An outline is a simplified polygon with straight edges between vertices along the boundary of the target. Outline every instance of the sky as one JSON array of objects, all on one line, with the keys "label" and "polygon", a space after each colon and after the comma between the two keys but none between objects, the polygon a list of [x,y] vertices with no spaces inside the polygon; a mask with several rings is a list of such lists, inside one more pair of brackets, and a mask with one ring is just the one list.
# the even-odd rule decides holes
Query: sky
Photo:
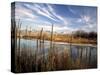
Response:
[{"label": "sky", "polygon": [[15,7],[15,15],[16,23],[18,23],[19,18],[22,23],[22,28],[25,29],[27,25],[27,27],[32,27],[33,30],[41,30],[42,27],[43,29],[43,30],[47,31],[51,31],[51,27],[53,23],[54,27],[54,31],[57,32],[61,32],[65,33],[78,30],[83,30],[87,32],[93,31],[97,32],[97,9],[96,7],[84,6],[67,5],[53,4],[48,4],[38,3],[16,2]]}]

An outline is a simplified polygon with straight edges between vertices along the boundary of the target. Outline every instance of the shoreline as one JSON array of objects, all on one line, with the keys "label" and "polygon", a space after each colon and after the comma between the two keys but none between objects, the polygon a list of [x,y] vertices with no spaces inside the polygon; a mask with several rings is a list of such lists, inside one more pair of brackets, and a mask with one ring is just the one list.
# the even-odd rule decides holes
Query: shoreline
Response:
[{"label": "shoreline", "polygon": [[[67,44],[67,45],[70,45],[71,44],[71,45],[74,45],[74,46],[91,46],[91,47],[97,47],[97,44],[91,44],[91,43],[75,43],[75,42],[71,42],[70,44],[69,42],[63,42],[63,41],[54,41],[54,40],[52,42],[59,43],[59,44]],[[36,38],[26,39],[26,38],[21,38],[21,39],[25,39],[25,40],[37,40]],[[44,41],[50,41],[50,40],[44,40]],[[39,39],[38,40],[39,40]]]}]

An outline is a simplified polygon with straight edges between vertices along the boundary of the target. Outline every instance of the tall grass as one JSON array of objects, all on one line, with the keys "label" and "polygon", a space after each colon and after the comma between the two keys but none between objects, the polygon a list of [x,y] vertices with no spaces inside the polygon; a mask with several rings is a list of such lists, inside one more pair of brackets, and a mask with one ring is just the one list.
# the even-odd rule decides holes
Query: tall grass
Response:
[{"label": "tall grass", "polygon": [[[80,54],[79,59],[78,59],[75,61],[72,60],[72,50],[71,48],[73,39],[72,35],[71,38],[68,40],[70,44],[69,46],[69,50],[68,48],[64,48],[62,51],[59,47],[58,49],[57,45],[53,42],[55,41],[54,32],[54,27],[53,23],[51,28],[50,43],[50,47],[48,49],[48,53],[45,52],[45,37],[46,39],[43,28],[37,33],[37,37],[38,37],[36,40],[36,49],[32,47],[28,47],[27,45],[33,45],[30,43],[25,44],[21,45],[20,42],[21,44],[21,27],[22,23],[18,22],[18,27],[15,27],[15,45],[17,45],[17,40],[19,40],[18,42],[18,46],[14,46],[16,47],[15,52],[15,71],[18,72],[35,72],[48,71],[63,70],[78,69],[84,68],[88,68],[92,67],[87,65],[89,64],[84,63],[86,64],[82,63],[82,49],[80,49]],[[31,33],[32,28],[30,26],[30,30],[28,32],[28,27],[26,27],[26,35],[27,37],[32,35]],[[89,61],[91,58],[91,51],[90,54]],[[70,55],[69,53],[68,51],[70,51]],[[19,34],[17,35],[17,32]],[[18,36],[19,36],[20,37],[16,37]],[[16,24],[15,22],[14,24]],[[31,38],[30,40],[32,40]],[[62,52],[59,52],[60,51]]]}]

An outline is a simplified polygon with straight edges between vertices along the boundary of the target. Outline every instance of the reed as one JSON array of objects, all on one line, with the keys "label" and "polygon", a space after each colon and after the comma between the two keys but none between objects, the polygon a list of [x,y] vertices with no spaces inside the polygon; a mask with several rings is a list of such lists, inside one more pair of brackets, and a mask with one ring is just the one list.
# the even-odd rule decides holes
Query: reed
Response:
[{"label": "reed", "polygon": [[[69,44],[69,49],[67,48],[62,49],[57,45],[54,43],[57,36],[57,34],[54,34],[54,25],[52,24],[51,28],[50,43],[49,41],[50,47],[48,49],[48,53],[46,53],[45,48],[45,40],[46,36],[45,38],[46,35],[44,34],[44,30],[42,27],[41,29],[37,34],[36,45],[36,49],[29,46],[26,46],[28,45],[32,45],[31,43],[27,43],[25,46],[24,44],[22,45],[20,45],[21,41],[20,42],[21,38],[20,36],[21,34],[21,23],[19,23],[18,27],[18,31],[17,28],[15,27],[16,28],[15,31],[16,32],[15,36],[16,41],[15,42],[17,46],[17,34],[16,36],[17,32],[18,32],[19,37],[18,40],[19,38],[18,46],[19,44],[18,48],[19,46],[18,51],[22,50],[21,51],[21,52],[16,53],[16,60],[15,58],[16,66],[16,71],[19,72],[35,72],[48,71],[63,70],[75,69],[82,68],[90,68],[83,65],[85,64],[81,63],[82,61],[82,49],[79,49],[80,53],[79,59],[75,62],[72,60],[72,46],[73,36],[71,35],[68,41],[69,41],[70,45]],[[32,37],[32,28],[30,27],[29,31],[27,26],[26,28],[26,33],[25,31],[26,35],[24,36],[28,37]],[[30,40],[32,40],[32,38],[28,39]],[[70,54],[67,52],[70,51]],[[27,41],[28,38],[26,38]],[[90,56],[91,58],[91,53]],[[34,53],[31,53],[32,52]]]}]

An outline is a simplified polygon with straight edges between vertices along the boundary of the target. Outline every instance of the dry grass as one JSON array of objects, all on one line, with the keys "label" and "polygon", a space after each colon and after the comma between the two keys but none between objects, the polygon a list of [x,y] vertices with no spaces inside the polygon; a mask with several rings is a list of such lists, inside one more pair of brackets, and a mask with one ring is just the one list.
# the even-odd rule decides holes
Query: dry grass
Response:
[{"label": "dry grass", "polygon": [[[53,43],[53,41],[60,42],[66,42],[70,43],[70,47],[71,45],[71,43],[88,43],[86,44],[90,43],[95,44],[96,41],[92,40],[85,39],[81,38],[78,38],[76,39],[71,36],[67,36],[66,38],[66,36],[58,35],[53,33],[53,26],[52,24],[51,34],[47,34],[43,31],[43,27],[38,33],[37,32],[35,36],[33,35],[34,33],[33,34],[30,27],[30,31],[29,33],[26,26],[26,31],[24,37],[21,37],[22,32],[20,31],[21,29],[21,25],[18,29],[18,31],[15,27],[15,30],[17,30],[15,33],[16,36],[14,37],[17,38],[19,40],[19,44],[18,45],[15,49],[15,72],[34,72],[51,71],[64,70],[79,69],[83,69],[92,67],[92,65],[84,64],[86,63],[81,63],[81,59],[77,59],[77,61],[73,61],[70,54],[66,48],[63,49],[65,50],[60,50],[61,52],[57,51],[60,49],[56,47],[55,43]],[[37,39],[36,42],[37,46],[36,44],[36,51],[35,48],[27,47],[27,44],[29,44],[28,42],[25,46],[24,43],[22,47],[21,48],[20,41],[21,43],[21,38],[31,39],[35,38]],[[47,55],[44,49],[44,42],[45,40],[49,40],[50,42],[50,47],[48,48],[48,52]],[[15,42],[15,46],[17,43],[18,42]],[[70,49],[71,51],[71,48]]]},{"label": "dry grass", "polygon": [[[37,53],[32,49],[34,48],[30,48],[35,52],[32,54],[29,49],[29,52],[26,47],[25,45],[22,49],[21,53],[20,51],[21,55],[20,57],[19,53],[16,52],[17,56],[16,54],[16,61],[15,59],[16,63],[16,72],[35,72],[50,71],[64,70],[79,69],[85,69],[93,67],[88,65],[89,64],[81,63],[81,59],[78,59],[74,62],[71,58],[69,54],[66,50],[62,50],[62,51],[61,53],[57,52],[57,50],[53,48],[53,50],[46,55],[45,58],[41,56],[44,56],[42,55],[35,54]],[[38,56],[35,56],[36,55]]]}]

